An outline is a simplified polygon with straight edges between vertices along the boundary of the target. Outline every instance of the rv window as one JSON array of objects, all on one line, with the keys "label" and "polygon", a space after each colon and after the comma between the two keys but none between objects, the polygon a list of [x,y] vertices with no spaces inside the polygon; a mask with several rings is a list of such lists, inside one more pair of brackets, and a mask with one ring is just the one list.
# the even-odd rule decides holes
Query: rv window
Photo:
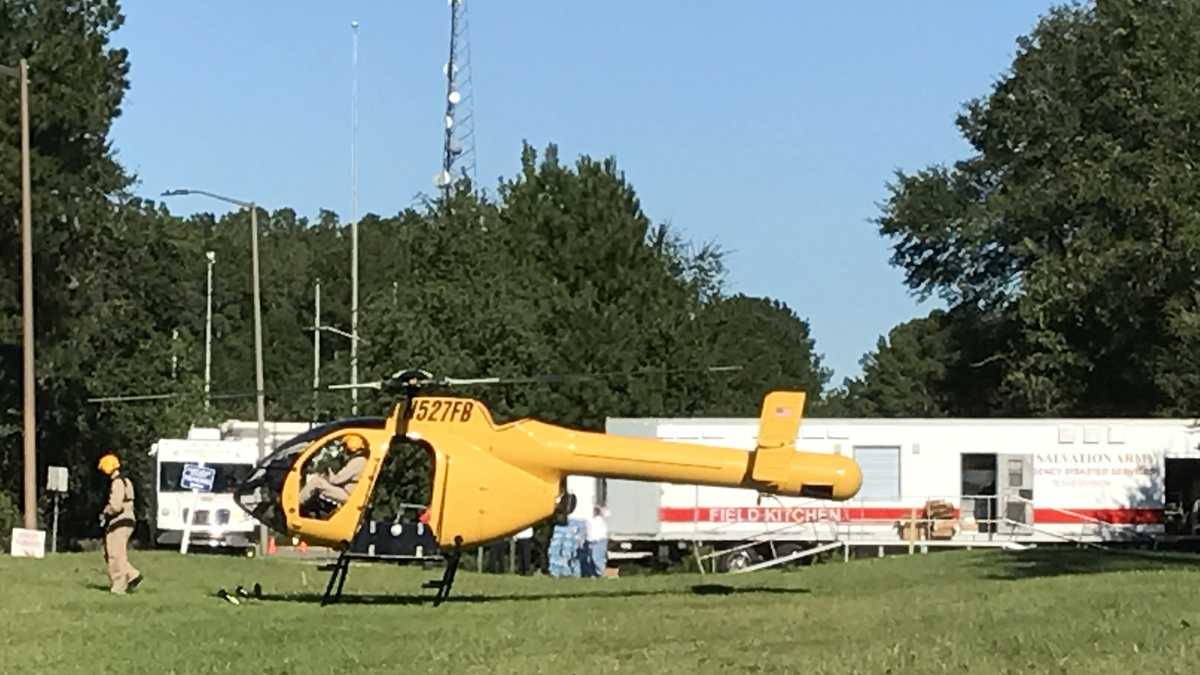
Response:
[{"label": "rv window", "polygon": [[[217,493],[233,493],[237,485],[248,478],[254,467],[249,464],[217,463],[205,463],[205,465],[216,469],[212,492]],[[179,485],[184,467],[187,462],[161,462],[159,466],[159,488],[160,492],[187,491]]]},{"label": "rv window", "polygon": [[854,458],[861,468],[863,479],[858,498],[864,501],[888,501],[897,499],[901,496],[900,483],[900,447],[854,447]]},{"label": "rv window", "polygon": [[1018,488],[1022,487],[1023,475],[1023,461],[1019,459],[1008,459],[1009,487],[1014,488]]}]

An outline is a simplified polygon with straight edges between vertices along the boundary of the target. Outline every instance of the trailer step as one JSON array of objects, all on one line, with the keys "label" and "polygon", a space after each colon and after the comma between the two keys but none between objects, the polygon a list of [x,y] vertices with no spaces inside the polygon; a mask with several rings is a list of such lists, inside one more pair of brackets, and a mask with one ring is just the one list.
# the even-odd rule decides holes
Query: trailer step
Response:
[{"label": "trailer step", "polygon": [[843,546],[843,542],[833,542],[787,555],[778,557],[773,559],[752,565],[746,567],[735,571],[735,573],[743,573],[755,571],[772,567],[790,562],[839,548]]}]

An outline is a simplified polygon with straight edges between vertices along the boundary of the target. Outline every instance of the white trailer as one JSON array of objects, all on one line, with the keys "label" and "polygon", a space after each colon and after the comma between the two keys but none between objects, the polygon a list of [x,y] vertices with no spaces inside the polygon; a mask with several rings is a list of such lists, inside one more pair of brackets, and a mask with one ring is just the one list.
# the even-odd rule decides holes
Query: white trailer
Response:
[{"label": "white trailer", "polygon": [[[1092,543],[1143,541],[1200,533],[1200,430],[1192,419],[804,419],[796,447],[810,451],[854,456],[865,475],[859,495],[847,502],[767,496],[752,490],[570,477],[567,488],[580,500],[575,514],[589,514],[595,501],[608,505],[610,541],[616,557],[673,554],[703,542],[734,552],[721,558],[725,568],[749,565],[759,560],[833,542],[849,547],[884,547],[993,546],[1059,542]],[[756,445],[757,419],[609,418],[607,433],[751,449]]]},{"label": "white trailer", "polygon": [[[252,552],[257,542],[256,529],[259,524],[234,502],[233,493],[237,485],[248,477],[259,460],[256,422],[229,420],[219,428],[192,428],[185,439],[161,439],[152,446],[150,454],[156,458],[155,540],[158,545],[176,547],[180,545],[187,519],[191,518],[188,547],[229,548]],[[179,484],[186,464],[199,464],[215,469],[213,491],[196,495]],[[276,445],[310,429],[311,424],[269,422],[267,426],[265,449],[268,455]]]}]

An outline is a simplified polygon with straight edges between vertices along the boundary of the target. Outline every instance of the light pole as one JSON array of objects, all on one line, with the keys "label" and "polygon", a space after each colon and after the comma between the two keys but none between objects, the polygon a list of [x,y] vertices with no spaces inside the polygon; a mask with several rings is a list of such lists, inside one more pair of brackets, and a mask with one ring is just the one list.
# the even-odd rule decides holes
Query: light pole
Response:
[{"label": "light pole", "polygon": [[[258,455],[260,461],[266,457],[265,442],[265,413],[262,341],[260,283],[258,241],[257,208],[254,202],[241,201],[202,190],[188,189],[166,190],[161,196],[179,196],[196,194],[205,196],[249,209],[251,217],[252,276],[253,280],[256,384],[256,398],[258,433]],[[259,553],[265,553],[267,546],[267,531],[265,525],[259,524]]]},{"label": "light pole", "polygon": [[312,420],[315,425],[317,421],[319,406],[320,366],[320,288],[321,282],[319,278],[315,281],[314,296],[314,315],[313,334],[314,340],[313,355],[314,359],[313,366],[313,390],[312,394],[313,406],[313,413]]},{"label": "light pole", "polygon": [[215,261],[215,251],[206,251],[207,267],[207,296],[205,340],[205,410],[208,411],[210,404],[211,380],[211,354],[212,332],[212,303],[213,281],[213,268]]},{"label": "light pole", "polygon": [[32,273],[31,194],[28,95],[28,66],[25,59],[21,59],[17,68],[0,65],[0,73],[15,77],[19,80],[20,98],[22,208],[21,240],[22,248],[23,411],[23,443],[24,482],[23,525],[24,529],[37,529],[36,490],[36,439],[34,369],[34,339]]}]

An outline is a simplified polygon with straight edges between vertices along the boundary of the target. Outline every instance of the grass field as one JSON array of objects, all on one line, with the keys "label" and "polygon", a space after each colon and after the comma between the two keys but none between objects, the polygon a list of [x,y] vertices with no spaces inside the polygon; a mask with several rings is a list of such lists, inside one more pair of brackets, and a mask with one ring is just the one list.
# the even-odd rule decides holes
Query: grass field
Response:
[{"label": "grass field", "polygon": [[[118,598],[107,593],[100,554],[66,554],[39,560],[0,557],[0,673],[326,673],[330,672],[553,673],[641,672],[646,673],[770,672],[821,673],[1196,673],[1200,665],[1200,558],[1178,556],[1138,557],[1071,550],[1062,552],[958,552],[829,563],[792,570],[736,575],[665,575],[602,579],[521,578],[461,572],[451,601],[433,609],[419,585],[438,571],[362,565],[352,568],[341,605],[319,607],[326,576],[310,562],[135,551],[133,559],[148,579],[136,594]],[[214,597],[215,590],[262,583],[265,598],[235,606]]]}]

